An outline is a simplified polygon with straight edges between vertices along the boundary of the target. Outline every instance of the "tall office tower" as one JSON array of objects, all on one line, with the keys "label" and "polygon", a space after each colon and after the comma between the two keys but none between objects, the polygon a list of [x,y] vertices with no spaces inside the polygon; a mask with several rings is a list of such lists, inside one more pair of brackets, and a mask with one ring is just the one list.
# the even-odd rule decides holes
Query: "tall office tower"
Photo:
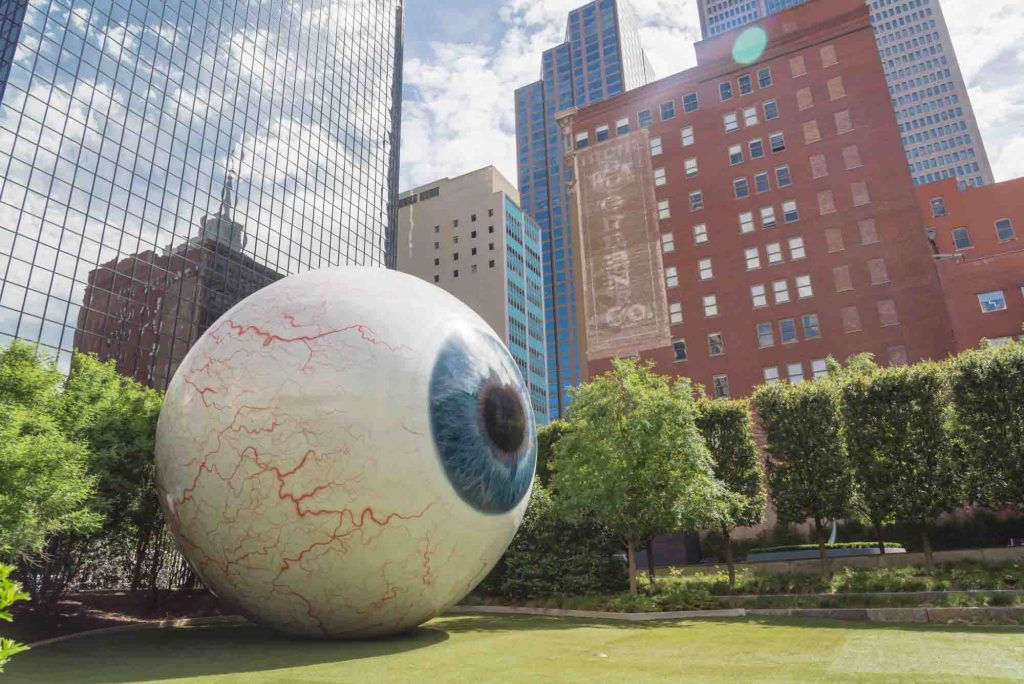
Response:
[{"label": "tall office tower", "polygon": [[529,387],[537,425],[547,424],[548,392],[540,227],[519,207],[519,193],[492,165],[455,178],[446,178],[402,193],[399,197],[397,266],[399,270],[438,285],[471,307],[505,340]]},{"label": "tall office tower", "polygon": [[[698,66],[560,118],[575,145],[574,226],[589,373],[603,373],[612,358],[639,355],[656,363],[661,373],[691,377],[715,396],[744,396],[762,382],[798,382],[826,373],[826,360],[870,351],[882,365],[943,358],[953,349],[951,326],[911,177],[902,164],[898,127],[888,99],[867,9],[861,0],[815,1],[757,22],[769,38],[763,52],[751,51],[737,30],[697,43]],[[625,119],[622,132],[601,141],[601,133]],[[650,128],[637,127],[641,119],[652,119]]]},{"label": "tall office tower", "polygon": [[0,7],[0,344],[15,337],[39,342],[66,366],[73,348],[81,348],[117,361],[119,371],[162,388],[189,347],[216,317],[244,296],[289,273],[344,264],[387,265],[393,245],[397,176],[402,0],[304,0],[290,4],[266,0],[11,0]]},{"label": "tall office tower", "polygon": [[566,175],[562,148],[555,115],[563,110],[598,102],[646,83],[654,77],[640,44],[637,21],[626,0],[595,0],[569,13],[565,42],[543,52],[541,79],[517,90],[515,94],[516,128],[519,185],[523,208],[541,227],[544,263],[544,297],[547,326],[549,417],[556,418],[562,414],[568,400],[564,389],[579,383],[581,377],[580,336],[577,323],[576,298],[566,204]]},{"label": "tall office tower", "polygon": [[[899,126],[902,142],[915,185],[954,177],[961,189],[993,182],[993,174],[943,14],[939,0],[868,0],[877,48],[881,57],[889,93]],[[708,38],[808,1],[804,0],[698,0],[703,36]]]}]

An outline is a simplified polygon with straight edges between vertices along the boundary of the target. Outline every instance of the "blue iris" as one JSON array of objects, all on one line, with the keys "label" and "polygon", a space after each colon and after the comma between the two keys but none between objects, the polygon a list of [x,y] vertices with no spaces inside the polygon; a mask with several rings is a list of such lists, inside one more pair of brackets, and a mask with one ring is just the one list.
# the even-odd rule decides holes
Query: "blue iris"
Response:
[{"label": "blue iris", "polygon": [[439,458],[454,489],[467,504],[484,513],[497,514],[510,511],[523,499],[530,487],[536,466],[535,424],[521,374],[511,355],[493,335],[476,329],[461,329],[451,332],[443,344],[430,378],[430,420]]}]

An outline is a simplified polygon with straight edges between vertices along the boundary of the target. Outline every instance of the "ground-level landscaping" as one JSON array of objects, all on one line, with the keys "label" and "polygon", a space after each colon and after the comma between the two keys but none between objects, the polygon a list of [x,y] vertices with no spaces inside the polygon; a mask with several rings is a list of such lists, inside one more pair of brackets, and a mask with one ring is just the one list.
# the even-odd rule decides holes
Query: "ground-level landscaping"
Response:
[{"label": "ground-level landscaping", "polygon": [[789,619],[703,620],[639,624],[528,616],[455,616],[436,620],[406,636],[389,640],[348,643],[322,643],[279,638],[252,626],[217,626],[95,635],[35,649],[11,661],[4,682],[151,682],[162,681],[280,683],[372,681],[377,682],[700,682],[735,681],[810,682],[834,681],[893,682],[1006,682],[1024,679],[1024,633],[1021,629],[870,625]]}]

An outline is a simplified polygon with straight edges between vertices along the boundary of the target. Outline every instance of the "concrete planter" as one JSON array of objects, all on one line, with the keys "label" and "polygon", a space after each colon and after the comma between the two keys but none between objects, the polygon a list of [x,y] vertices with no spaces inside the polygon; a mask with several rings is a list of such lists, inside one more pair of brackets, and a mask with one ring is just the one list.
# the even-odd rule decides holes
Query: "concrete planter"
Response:
[{"label": "concrete planter", "polygon": [[[801,550],[769,552],[752,554],[748,556],[746,562],[751,563],[778,561],[819,560],[819,550],[814,550]],[[830,558],[843,558],[861,556],[883,555],[878,547],[865,547],[863,548],[834,548],[826,550],[826,555]],[[886,548],[886,555],[907,553],[904,548]]]}]

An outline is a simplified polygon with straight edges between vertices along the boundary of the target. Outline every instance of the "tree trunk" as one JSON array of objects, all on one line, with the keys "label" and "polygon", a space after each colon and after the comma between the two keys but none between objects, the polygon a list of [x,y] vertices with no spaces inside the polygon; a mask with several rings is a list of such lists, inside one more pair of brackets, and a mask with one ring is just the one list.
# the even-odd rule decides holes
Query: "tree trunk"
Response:
[{"label": "tree trunk", "polygon": [[627,543],[628,570],[629,574],[629,586],[630,594],[634,596],[637,594],[637,574],[636,551],[634,543],[631,541]]},{"label": "tree trunk", "polygon": [[647,570],[650,583],[653,588],[656,584],[656,574],[654,554],[654,542],[653,539],[648,542],[646,547],[647,553]]},{"label": "tree trunk", "polygon": [[886,551],[882,529],[881,521],[875,520],[874,519],[873,524],[876,534],[878,546],[880,554],[885,555]]},{"label": "tree trunk", "polygon": [[815,518],[815,525],[817,533],[819,552],[819,557],[822,577],[827,582],[831,577],[826,547],[824,532],[820,519]]},{"label": "tree trunk", "polygon": [[735,575],[734,558],[732,542],[730,530],[723,525],[722,531],[724,540],[725,554],[728,571],[730,589],[734,588],[735,584]]},{"label": "tree trunk", "polygon": [[934,570],[933,555],[933,551],[929,536],[925,528],[921,532],[922,548],[924,553],[926,570],[927,574],[932,575]]}]

